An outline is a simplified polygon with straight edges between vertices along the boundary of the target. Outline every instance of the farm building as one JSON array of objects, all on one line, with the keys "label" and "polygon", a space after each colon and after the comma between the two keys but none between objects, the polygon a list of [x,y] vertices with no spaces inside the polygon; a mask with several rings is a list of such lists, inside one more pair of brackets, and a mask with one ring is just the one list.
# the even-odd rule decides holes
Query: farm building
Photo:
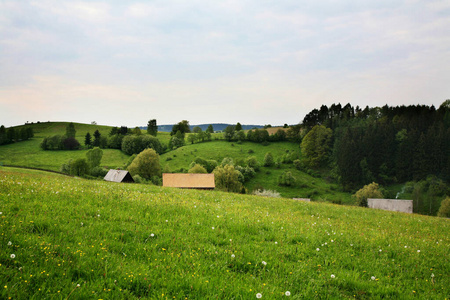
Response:
[{"label": "farm building", "polygon": [[369,197],[368,202],[368,207],[371,208],[394,211],[409,213],[413,213],[413,200],[409,200],[387,199],[370,199]]},{"label": "farm building", "polygon": [[134,182],[134,181],[131,175],[128,171],[123,170],[119,170],[111,169],[106,175],[104,178],[105,181],[118,182]]},{"label": "farm building", "polygon": [[187,188],[190,189],[214,189],[215,185],[214,174],[191,174],[169,173],[163,173],[163,186],[166,187]]}]

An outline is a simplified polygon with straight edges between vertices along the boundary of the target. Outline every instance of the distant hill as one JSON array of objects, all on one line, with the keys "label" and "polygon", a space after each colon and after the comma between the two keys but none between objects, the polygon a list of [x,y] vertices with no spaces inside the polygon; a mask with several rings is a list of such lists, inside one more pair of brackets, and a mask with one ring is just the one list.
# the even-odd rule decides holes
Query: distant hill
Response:
[{"label": "distant hill", "polygon": [[[198,126],[199,127],[204,131],[207,129],[209,125],[213,125],[214,131],[221,131],[225,130],[226,127],[231,125],[235,125],[236,124],[216,123],[210,123],[212,124],[208,124],[190,125],[191,132],[192,131],[194,127]],[[168,125],[158,125],[158,131],[163,132],[171,132],[172,128],[174,124],[170,124]],[[256,128],[264,128],[264,126],[262,125],[242,125],[243,130],[248,130]],[[146,130],[148,126],[142,126],[139,128]]]}]

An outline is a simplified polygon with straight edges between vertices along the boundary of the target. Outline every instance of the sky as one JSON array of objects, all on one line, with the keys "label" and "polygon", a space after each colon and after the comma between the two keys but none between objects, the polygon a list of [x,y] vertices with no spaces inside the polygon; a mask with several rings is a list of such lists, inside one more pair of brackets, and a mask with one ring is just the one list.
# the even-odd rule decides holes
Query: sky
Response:
[{"label": "sky", "polygon": [[311,109],[336,103],[364,107],[424,104],[437,107],[450,97],[450,1],[378,0],[357,1],[339,0],[310,1],[302,0],[223,0],[219,1],[203,0],[94,1],[0,0],[0,125],[11,126],[40,121],[68,121],[116,126],[146,126],[149,119],[156,119],[158,124],[172,124],[186,119],[192,124],[214,123],[269,124],[298,124]]}]

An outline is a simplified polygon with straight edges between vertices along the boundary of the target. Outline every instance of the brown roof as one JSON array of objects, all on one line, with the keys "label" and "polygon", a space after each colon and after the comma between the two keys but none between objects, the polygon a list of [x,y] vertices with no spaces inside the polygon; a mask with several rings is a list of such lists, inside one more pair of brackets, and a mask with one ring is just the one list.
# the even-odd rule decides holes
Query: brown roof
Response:
[{"label": "brown roof", "polygon": [[214,174],[198,174],[170,173],[163,173],[163,186],[166,187],[188,188],[207,189],[214,189],[215,187]]}]

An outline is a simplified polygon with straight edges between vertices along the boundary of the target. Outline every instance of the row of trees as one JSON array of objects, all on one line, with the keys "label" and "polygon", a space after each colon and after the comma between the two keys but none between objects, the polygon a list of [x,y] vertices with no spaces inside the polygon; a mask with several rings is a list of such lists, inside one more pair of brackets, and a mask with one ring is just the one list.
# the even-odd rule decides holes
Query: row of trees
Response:
[{"label": "row of trees", "polygon": [[9,127],[7,130],[3,124],[1,127],[0,125],[0,145],[3,145],[21,141],[24,141],[34,137],[34,133],[32,127],[27,126],[19,128]]}]

